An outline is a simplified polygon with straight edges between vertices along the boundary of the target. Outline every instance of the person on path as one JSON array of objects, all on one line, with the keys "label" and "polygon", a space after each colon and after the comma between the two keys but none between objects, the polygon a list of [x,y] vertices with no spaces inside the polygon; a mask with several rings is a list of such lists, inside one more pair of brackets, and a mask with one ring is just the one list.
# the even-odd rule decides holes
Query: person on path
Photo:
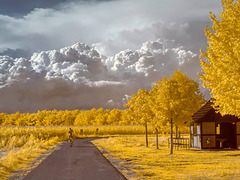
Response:
[{"label": "person on path", "polygon": [[73,131],[70,127],[69,129],[68,134],[69,138],[70,146],[71,148],[73,144]]}]

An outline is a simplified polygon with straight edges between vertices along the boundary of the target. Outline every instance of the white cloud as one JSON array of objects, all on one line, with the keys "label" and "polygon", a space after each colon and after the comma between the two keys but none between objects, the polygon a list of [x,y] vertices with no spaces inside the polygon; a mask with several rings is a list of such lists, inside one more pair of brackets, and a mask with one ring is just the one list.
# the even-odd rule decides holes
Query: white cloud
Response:
[{"label": "white cloud", "polygon": [[22,58],[13,59],[7,56],[0,56],[0,80],[1,84],[0,93],[4,95],[1,99],[0,108],[2,112],[29,111],[31,112],[43,109],[58,109],[91,108],[95,107],[116,108],[122,108],[131,95],[136,93],[139,88],[150,89],[152,83],[159,80],[164,76],[170,75],[175,70],[181,70],[192,77],[196,77],[196,74],[200,69],[199,61],[196,54],[186,50],[182,47],[177,46],[174,41],[160,40],[155,41],[149,41],[143,44],[141,48],[136,50],[124,50],[112,57],[104,58],[93,48],[81,43],[78,43],[70,47],[66,47],[59,50],[55,50],[43,51],[39,53],[34,53],[30,60]]},{"label": "white cloud", "polygon": [[[177,45],[175,45],[174,41],[159,40],[155,41],[151,41],[144,43],[141,48],[135,51],[128,50],[122,51],[114,56],[110,57],[105,60],[105,64],[107,65],[108,69],[112,70],[114,73],[119,75],[122,79],[127,80],[139,78],[140,79],[144,78],[149,79],[149,83],[158,80],[165,75],[170,75],[175,70],[182,70],[195,79],[197,75],[196,72],[200,71],[200,66],[199,61],[197,55],[190,51],[186,51],[183,47],[173,47]],[[187,66],[187,68],[184,67]]]},{"label": "white cloud", "polygon": [[[0,91],[1,95],[0,108],[2,112],[28,111],[32,112],[43,109],[64,109],[109,107],[116,106],[120,108],[128,100],[130,95],[135,94],[139,88],[150,89],[152,82],[159,80],[164,76],[171,75],[174,70],[181,70],[194,79],[200,70],[198,55],[199,49],[206,47],[206,38],[203,31],[204,26],[210,24],[208,11],[212,11],[219,14],[221,1],[217,0],[208,1],[188,0],[173,1],[145,0],[118,0],[114,1],[98,2],[92,1],[64,3],[56,9],[35,9],[21,18],[17,18],[0,15],[0,30],[1,34],[0,45],[0,51],[9,50],[5,52],[17,53],[16,48],[19,52],[23,49],[34,53],[31,58],[14,58],[7,56],[0,56]],[[93,45],[91,47],[84,44]]]}]

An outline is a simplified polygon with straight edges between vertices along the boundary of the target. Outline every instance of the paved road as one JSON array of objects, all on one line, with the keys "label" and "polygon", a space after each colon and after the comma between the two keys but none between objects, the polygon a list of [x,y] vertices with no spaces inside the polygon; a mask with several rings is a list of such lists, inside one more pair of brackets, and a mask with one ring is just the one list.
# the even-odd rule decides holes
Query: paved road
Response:
[{"label": "paved road", "polygon": [[88,138],[84,139],[75,139],[73,147],[69,147],[69,143],[65,142],[55,151],[50,155],[38,166],[30,172],[27,176],[22,179],[25,180],[126,180],[126,178],[106,160],[104,156],[100,152],[91,142],[92,138]]}]

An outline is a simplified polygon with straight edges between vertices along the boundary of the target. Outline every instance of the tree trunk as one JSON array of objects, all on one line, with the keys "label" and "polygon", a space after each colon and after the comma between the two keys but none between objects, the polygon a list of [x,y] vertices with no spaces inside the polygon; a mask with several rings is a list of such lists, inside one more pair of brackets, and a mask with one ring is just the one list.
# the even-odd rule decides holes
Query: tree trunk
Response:
[{"label": "tree trunk", "polygon": [[171,123],[170,134],[170,142],[171,140],[170,147],[170,154],[173,154],[173,124],[172,117],[170,123]]},{"label": "tree trunk", "polygon": [[178,126],[176,124],[175,128],[176,130],[175,134],[175,138],[178,138]]},{"label": "tree trunk", "polygon": [[146,147],[148,147],[148,139],[147,126],[147,121],[145,124],[145,129],[146,141]]},{"label": "tree trunk", "polygon": [[158,132],[157,128],[155,128],[156,138],[156,149],[159,149],[158,144]]}]

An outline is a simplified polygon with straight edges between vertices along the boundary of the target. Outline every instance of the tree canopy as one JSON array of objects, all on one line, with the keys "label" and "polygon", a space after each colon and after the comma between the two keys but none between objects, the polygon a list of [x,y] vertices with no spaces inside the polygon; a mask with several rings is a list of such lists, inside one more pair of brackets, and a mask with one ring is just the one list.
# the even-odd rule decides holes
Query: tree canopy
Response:
[{"label": "tree canopy", "polygon": [[154,97],[151,99],[155,99],[155,103],[153,103],[153,110],[156,114],[155,119],[159,119],[158,124],[161,124],[168,121],[170,123],[171,127],[170,126],[171,139],[170,154],[173,154],[173,125],[177,126],[175,127],[181,126],[192,120],[191,117],[202,105],[205,101],[202,94],[199,89],[199,84],[195,81],[188,77],[180,71],[176,71],[171,77],[167,78],[166,77],[156,83],[150,93]]},{"label": "tree canopy", "polygon": [[150,96],[148,90],[139,89],[136,95],[133,95],[131,99],[129,100],[125,106],[129,106],[129,109],[132,113],[132,115],[138,123],[144,125],[148,122],[150,122],[152,114],[151,107],[149,107],[149,102]]},{"label": "tree canopy", "polygon": [[146,141],[146,145],[148,148],[148,142],[147,129],[147,125],[149,121],[150,123],[153,115],[151,107],[149,105],[150,99],[150,95],[148,90],[139,89],[137,93],[137,95],[133,95],[131,99],[129,100],[125,106],[129,106],[129,112],[136,122],[145,126]]},{"label": "tree canopy", "polygon": [[208,27],[205,28],[205,33],[207,37],[208,43],[208,47],[206,52],[201,51],[200,57],[203,74],[200,75],[203,82],[203,86],[210,89],[212,96],[215,100],[214,101],[214,108],[218,111],[223,115],[234,115],[240,118],[240,85],[239,81],[240,77],[240,25],[239,21],[240,17],[240,0],[222,0],[222,10],[218,20],[213,13],[210,13],[210,18],[213,23],[212,30]]},{"label": "tree canopy", "polygon": [[199,84],[195,81],[188,77],[180,71],[176,71],[171,77],[167,78],[166,77],[159,81],[155,83],[151,92],[152,96],[155,101],[153,109],[156,114],[161,122],[168,121],[172,118],[175,125],[183,125],[183,124],[191,121],[191,117],[202,105],[205,101],[202,94],[199,89]]}]

